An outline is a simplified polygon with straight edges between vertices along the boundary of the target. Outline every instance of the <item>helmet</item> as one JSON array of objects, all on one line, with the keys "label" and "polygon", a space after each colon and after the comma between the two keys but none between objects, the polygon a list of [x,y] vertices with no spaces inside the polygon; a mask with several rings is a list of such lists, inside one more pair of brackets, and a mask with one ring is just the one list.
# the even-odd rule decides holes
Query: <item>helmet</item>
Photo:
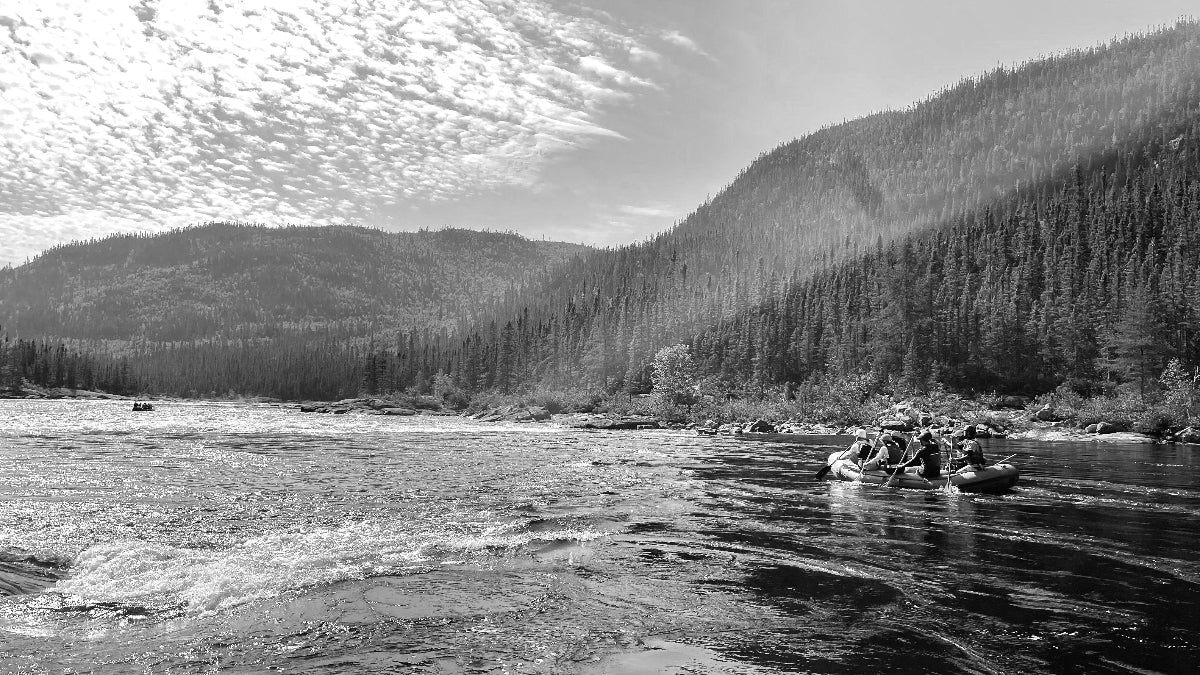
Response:
[{"label": "helmet", "polygon": [[868,440],[868,433],[865,429],[859,428],[855,435],[856,440],[864,440],[862,441]]}]

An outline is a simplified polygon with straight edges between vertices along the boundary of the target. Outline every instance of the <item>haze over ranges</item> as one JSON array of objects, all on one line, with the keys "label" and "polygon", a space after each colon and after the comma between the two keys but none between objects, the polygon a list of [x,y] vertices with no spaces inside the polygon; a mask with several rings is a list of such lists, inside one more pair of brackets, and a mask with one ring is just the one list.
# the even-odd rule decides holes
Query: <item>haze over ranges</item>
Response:
[{"label": "haze over ranges", "polygon": [[18,264],[51,245],[121,231],[158,231],[214,219],[303,224],[355,223],[395,230],[444,225],[515,230],[526,235],[607,245],[628,243],[669,227],[726,184],[758,153],[825,125],[885,108],[901,108],[959,79],[991,68],[1170,22],[1192,9],[1189,3],[1010,3],[990,7],[952,3],[655,2],[365,2],[330,0],[289,3],[149,0],[142,2],[19,2],[0,5],[0,264]]}]

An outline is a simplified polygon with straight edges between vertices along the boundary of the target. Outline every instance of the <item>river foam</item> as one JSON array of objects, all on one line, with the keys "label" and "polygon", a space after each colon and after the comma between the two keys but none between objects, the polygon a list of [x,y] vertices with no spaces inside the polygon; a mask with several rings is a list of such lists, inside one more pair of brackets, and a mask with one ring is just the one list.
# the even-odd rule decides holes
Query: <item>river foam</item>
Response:
[{"label": "river foam", "polygon": [[251,538],[232,548],[217,550],[195,549],[141,541],[119,541],[95,545],[80,553],[70,565],[70,576],[48,590],[83,606],[113,603],[130,606],[144,606],[187,614],[219,611],[256,600],[277,597],[291,591],[349,580],[418,573],[439,565],[495,562],[522,551],[544,550],[548,544],[589,541],[605,535],[593,530],[526,531],[507,523],[484,527],[448,524],[431,530],[404,531],[401,523],[363,522],[299,532],[273,533]]}]

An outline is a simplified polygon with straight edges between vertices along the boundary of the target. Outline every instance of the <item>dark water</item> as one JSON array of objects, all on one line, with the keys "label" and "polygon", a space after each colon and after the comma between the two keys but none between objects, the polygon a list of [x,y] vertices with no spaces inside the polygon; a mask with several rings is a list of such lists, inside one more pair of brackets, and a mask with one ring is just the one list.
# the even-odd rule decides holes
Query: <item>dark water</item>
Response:
[{"label": "dark water", "polygon": [[897,490],[812,479],[833,447],[748,444],[671,432],[583,432],[544,426],[482,427],[455,419],[309,415],[272,407],[165,403],[155,413],[129,413],[124,402],[0,402],[0,672],[592,673],[1137,672],[1194,673],[1200,658],[1200,447],[993,442],[985,448],[994,459],[1011,454],[1023,473],[1017,490],[1002,496]]}]

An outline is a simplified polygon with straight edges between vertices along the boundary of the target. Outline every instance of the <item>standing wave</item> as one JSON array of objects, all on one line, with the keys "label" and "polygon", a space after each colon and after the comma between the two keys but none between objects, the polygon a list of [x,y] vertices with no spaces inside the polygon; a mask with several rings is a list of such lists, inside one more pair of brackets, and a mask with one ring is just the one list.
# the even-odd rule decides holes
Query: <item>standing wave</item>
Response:
[{"label": "standing wave", "polygon": [[594,530],[514,531],[511,525],[448,524],[432,531],[403,532],[399,523],[361,522],[335,528],[289,533],[275,533],[252,538],[232,548],[216,550],[188,548],[138,541],[100,543],[81,552],[71,564],[71,575],[48,590],[84,607],[115,604],[151,607],[159,611],[192,614],[216,612],[249,602],[277,597],[291,591],[348,580],[421,573],[443,564],[467,564],[510,555],[550,541],[588,541],[605,535]]}]

